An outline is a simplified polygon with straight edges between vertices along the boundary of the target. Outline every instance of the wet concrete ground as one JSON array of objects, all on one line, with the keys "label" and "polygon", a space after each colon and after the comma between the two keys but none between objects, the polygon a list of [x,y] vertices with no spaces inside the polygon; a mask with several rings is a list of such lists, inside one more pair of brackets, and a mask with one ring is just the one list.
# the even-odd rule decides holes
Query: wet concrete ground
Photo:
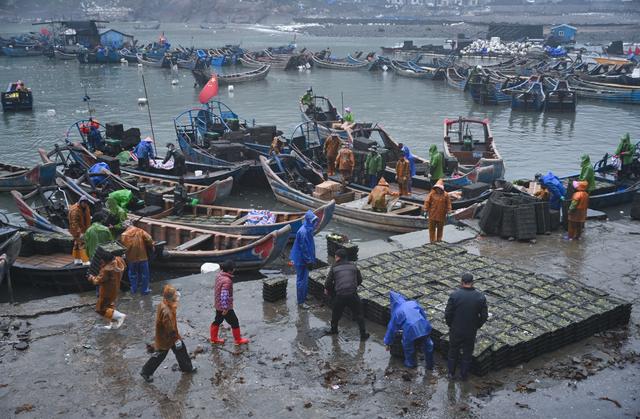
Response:
[{"label": "wet concrete ground", "polygon": [[[390,359],[382,344],[383,327],[366,322],[373,336],[364,344],[359,341],[356,325],[345,317],[342,321],[339,337],[324,336],[331,312],[314,300],[314,308],[299,312],[295,303],[295,281],[290,279],[287,302],[263,303],[260,281],[237,283],[235,290],[235,306],[244,333],[252,340],[248,347],[233,347],[229,329],[222,332],[228,343],[212,348],[208,343],[208,327],[212,319],[212,277],[198,275],[171,280],[183,293],[178,313],[179,329],[199,368],[193,375],[173,371],[177,364],[171,353],[156,373],[154,383],[147,384],[137,374],[148,356],[144,346],[153,339],[155,307],[163,283],[154,283],[151,297],[122,296],[117,308],[128,315],[123,327],[116,331],[101,330],[102,319],[92,311],[96,297],[91,293],[33,301],[16,306],[0,305],[0,322],[14,322],[0,342],[0,410],[2,417],[188,417],[288,417],[497,417],[585,418],[636,417],[640,414],[637,390],[640,382],[640,318],[637,304],[640,296],[638,251],[640,223],[626,219],[589,223],[584,241],[564,242],[558,233],[538,237],[537,244],[510,242],[497,238],[480,237],[461,244],[471,252],[507,260],[524,268],[557,276],[570,276],[635,303],[630,326],[607,332],[545,355],[515,368],[506,369],[462,383],[447,380],[443,357],[438,353],[436,371],[407,371],[398,360]],[[18,334],[30,329],[30,347],[22,351],[12,348]],[[361,256],[383,249],[379,242],[361,244]],[[410,246],[408,238],[386,242],[388,246]]]}]

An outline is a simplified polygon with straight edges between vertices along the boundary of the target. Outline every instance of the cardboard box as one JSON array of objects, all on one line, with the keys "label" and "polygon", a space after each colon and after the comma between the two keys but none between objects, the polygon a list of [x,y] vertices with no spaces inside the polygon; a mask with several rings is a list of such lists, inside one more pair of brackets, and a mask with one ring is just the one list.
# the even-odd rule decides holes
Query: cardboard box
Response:
[{"label": "cardboard box", "polygon": [[325,200],[330,200],[332,197],[331,193],[321,192],[314,191],[312,194],[313,197],[318,199]]},{"label": "cardboard box", "polygon": [[315,191],[319,193],[328,193],[330,194],[341,191],[342,185],[339,183],[334,181],[328,180],[324,182],[319,184],[315,186]]}]

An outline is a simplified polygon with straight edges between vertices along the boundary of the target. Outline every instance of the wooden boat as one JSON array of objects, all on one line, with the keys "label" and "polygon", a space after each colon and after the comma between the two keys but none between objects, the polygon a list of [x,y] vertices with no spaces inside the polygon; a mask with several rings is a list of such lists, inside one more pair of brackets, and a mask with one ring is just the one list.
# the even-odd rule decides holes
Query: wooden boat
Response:
[{"label": "wooden boat", "polygon": [[[165,211],[151,217],[168,223],[181,225],[224,233],[245,236],[263,236],[280,229],[287,225],[291,226],[290,239],[294,239],[299,228],[303,225],[305,212],[270,211],[275,217],[275,222],[271,224],[249,224],[245,223],[253,209],[245,209],[206,205],[198,205],[187,208],[182,216],[172,215],[173,207],[173,199],[165,198]],[[324,229],[333,217],[335,206],[335,201],[331,201],[313,210],[314,213],[319,220],[315,230],[316,234]]]},{"label": "wooden boat", "polygon": [[55,48],[54,51],[54,57],[59,60],[68,61],[77,59],[77,53],[69,53],[62,51],[59,49]]},{"label": "wooden boat", "polygon": [[396,60],[391,60],[390,64],[395,74],[403,77],[432,80],[434,79],[437,69],[424,69],[417,66],[413,67],[409,65],[404,65]]},{"label": "wooden boat", "polygon": [[[191,162],[186,162],[187,173],[183,178],[185,183],[196,185],[202,185],[207,186],[218,180],[226,179],[228,176],[238,180],[249,167],[244,165],[235,166],[231,167],[227,166],[215,166]],[[121,165],[121,172],[141,177],[154,178],[174,182],[178,182],[180,177],[172,174],[170,170],[151,168],[147,170],[138,169],[137,162],[129,165]],[[198,175],[196,172],[202,172]]]},{"label": "wooden boat", "polygon": [[138,63],[142,64],[144,66],[160,68],[170,68],[176,61],[175,59],[169,56],[165,56],[159,59],[155,60],[146,58],[143,54],[138,53],[137,56]]},{"label": "wooden boat", "polygon": [[542,83],[539,81],[534,81],[529,84],[527,89],[521,92],[516,89],[512,90],[511,109],[525,111],[542,111],[545,107],[546,97]]},{"label": "wooden boat", "polygon": [[[218,74],[217,77],[219,85],[225,85],[262,80],[266,78],[271,68],[271,65],[261,65],[263,66],[250,71],[228,74]],[[202,87],[208,82],[212,74],[208,69],[202,69],[198,70],[192,70],[192,73],[197,84]]]},{"label": "wooden boat", "polygon": [[333,61],[319,58],[315,55],[312,55],[311,58],[313,62],[314,66],[321,68],[340,70],[359,70],[367,68],[370,64],[369,62],[355,63],[351,63],[344,61]]},{"label": "wooden boat", "polygon": [[0,97],[2,106],[4,112],[13,111],[19,111],[32,110],[33,106],[33,96],[30,89],[21,91],[18,90],[17,82],[11,82],[8,86],[5,92],[2,92]]},{"label": "wooden boat", "polygon": [[[496,179],[501,179],[504,175],[504,163],[502,158],[496,148],[489,124],[487,119],[482,120],[470,118],[459,117],[458,119],[445,119],[443,141],[445,159],[455,159],[458,163],[458,168],[461,172],[466,173],[473,171],[477,166],[487,167],[487,171],[492,170],[491,178]],[[475,138],[471,127],[477,127],[481,129],[481,134],[482,139]]]},{"label": "wooden boat", "polygon": [[43,54],[43,50],[41,48],[31,47],[12,47],[8,46],[1,48],[3,54],[9,57],[14,57],[12,58],[21,57],[26,57],[39,56]]},{"label": "wooden boat", "polygon": [[584,81],[574,76],[568,78],[570,88],[576,92],[579,98],[593,99],[619,103],[636,104],[640,104],[640,87],[615,84],[603,83]]},{"label": "wooden boat", "polygon": [[509,103],[511,101],[511,97],[509,94],[503,93],[502,89],[505,87],[505,81],[492,79],[491,75],[471,71],[464,88],[469,91],[474,102],[484,105],[496,105]]},{"label": "wooden boat", "polygon": [[558,80],[552,90],[548,92],[545,104],[545,111],[560,111],[575,112],[577,103],[577,95],[569,86],[567,80]]},{"label": "wooden boat", "polygon": [[448,67],[445,73],[447,84],[452,87],[459,90],[464,90],[467,80],[468,79],[460,74],[455,67]]},{"label": "wooden boat", "polygon": [[[311,185],[318,185],[325,180],[293,155],[282,155],[271,159],[260,156],[262,166],[270,186],[277,200],[301,209],[318,208],[325,205],[327,201],[313,197],[310,190],[303,191]],[[421,215],[421,205],[402,203],[400,207],[385,213],[374,212],[363,208],[369,194],[351,191],[338,198],[333,218],[343,222],[369,228],[394,232],[410,232],[427,228],[426,218]]]},{"label": "wooden boat", "polygon": [[[348,139],[348,134],[342,127],[342,118],[335,107],[328,98],[316,95],[312,97],[313,102],[312,106],[306,106],[300,100],[299,104],[302,122],[305,123],[309,122],[317,124],[321,131],[321,135],[325,138],[331,134],[337,134],[343,139]],[[371,127],[372,123],[366,123],[356,122],[352,128],[354,130],[360,127]]]},{"label": "wooden boat", "polygon": [[8,192],[12,190],[27,192],[32,190],[40,186],[48,186],[53,184],[56,174],[56,163],[38,165],[33,168],[29,168],[7,164],[0,163],[0,192]]},{"label": "wooden boat", "polygon": [[289,239],[291,226],[287,225],[263,236],[246,236],[229,234],[164,222],[149,218],[137,220],[136,225],[151,234],[155,241],[166,241],[162,256],[154,262],[154,266],[166,269],[181,270],[200,272],[201,265],[208,262],[215,263],[221,263],[227,260],[234,260],[237,270],[257,270],[278,258],[283,251]]}]

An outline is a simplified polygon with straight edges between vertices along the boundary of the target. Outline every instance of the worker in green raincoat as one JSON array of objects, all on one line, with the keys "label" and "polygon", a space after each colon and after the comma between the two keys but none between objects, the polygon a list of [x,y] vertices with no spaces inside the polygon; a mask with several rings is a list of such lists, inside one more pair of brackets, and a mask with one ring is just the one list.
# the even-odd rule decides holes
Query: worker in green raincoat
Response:
[{"label": "worker in green raincoat", "polygon": [[93,258],[96,250],[99,245],[115,240],[109,228],[103,225],[104,220],[100,217],[94,217],[93,222],[84,234],[86,250],[89,258]]},{"label": "worker in green raincoat", "polygon": [[122,223],[126,220],[128,215],[127,210],[121,207],[118,203],[117,199],[110,194],[106,201],[106,206],[108,211],[110,215],[114,217],[115,221],[114,227],[117,229],[122,229]]},{"label": "worker in green raincoat", "polygon": [[430,157],[430,167],[431,181],[433,185],[440,179],[444,177],[443,160],[441,153],[438,150],[435,144],[431,146],[429,151]]},{"label": "worker in green raincoat", "polygon": [[585,181],[588,183],[587,192],[590,193],[595,189],[595,176],[593,167],[591,163],[589,155],[585,154],[581,158],[581,172],[579,178],[580,181]]},{"label": "worker in green raincoat", "polygon": [[625,176],[629,166],[632,164],[634,155],[634,148],[631,144],[630,139],[630,134],[626,133],[621,139],[619,144],[614,154],[617,155],[621,162],[621,167],[617,177],[621,177]]},{"label": "worker in green raincoat", "polygon": [[370,153],[367,156],[365,160],[365,174],[369,180],[369,187],[374,188],[378,183],[379,178],[384,167],[382,155],[378,151],[377,145],[374,145],[369,148]]}]

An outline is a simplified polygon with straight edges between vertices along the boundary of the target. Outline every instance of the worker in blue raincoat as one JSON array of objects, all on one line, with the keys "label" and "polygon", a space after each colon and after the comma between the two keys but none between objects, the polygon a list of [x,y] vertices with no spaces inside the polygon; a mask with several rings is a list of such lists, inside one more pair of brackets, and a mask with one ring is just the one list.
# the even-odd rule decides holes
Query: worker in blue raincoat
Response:
[{"label": "worker in blue raincoat", "polygon": [[307,308],[305,302],[308,290],[308,284],[309,270],[314,266],[316,259],[314,237],[315,228],[318,222],[318,217],[309,209],[305,215],[304,225],[297,231],[296,236],[290,255],[290,259],[295,268],[297,277],[296,281],[297,293],[297,302],[300,308]]},{"label": "worker in blue raincoat", "polygon": [[408,187],[408,192],[411,193],[412,179],[416,174],[415,157],[410,151],[408,147],[409,146],[404,145],[402,148],[402,153],[403,151],[404,156],[409,162],[410,171],[410,175]]},{"label": "worker in blue raincoat", "polygon": [[89,176],[91,183],[95,186],[101,186],[106,183],[108,179],[107,175],[103,173],[103,170],[109,170],[110,168],[107,163],[103,162],[99,162],[90,167],[89,172]]},{"label": "worker in blue raincoat", "polygon": [[559,178],[550,171],[548,174],[541,177],[540,180],[541,185],[547,188],[550,193],[550,200],[549,198],[550,209],[557,210],[561,209],[561,202],[566,194],[566,190]]},{"label": "worker in blue raincoat", "polygon": [[146,137],[145,139],[141,140],[135,148],[134,152],[138,160],[138,168],[145,170],[149,170],[150,160],[155,158],[155,153],[153,143],[153,139]]},{"label": "worker in blue raincoat", "polygon": [[393,341],[397,331],[402,331],[402,342],[404,353],[404,365],[409,368],[414,368],[417,366],[415,350],[417,346],[423,349],[427,369],[433,369],[433,343],[430,337],[432,327],[422,307],[415,301],[410,300],[408,301],[399,293],[392,291],[390,292],[391,316],[384,339],[384,343],[388,350]]}]

